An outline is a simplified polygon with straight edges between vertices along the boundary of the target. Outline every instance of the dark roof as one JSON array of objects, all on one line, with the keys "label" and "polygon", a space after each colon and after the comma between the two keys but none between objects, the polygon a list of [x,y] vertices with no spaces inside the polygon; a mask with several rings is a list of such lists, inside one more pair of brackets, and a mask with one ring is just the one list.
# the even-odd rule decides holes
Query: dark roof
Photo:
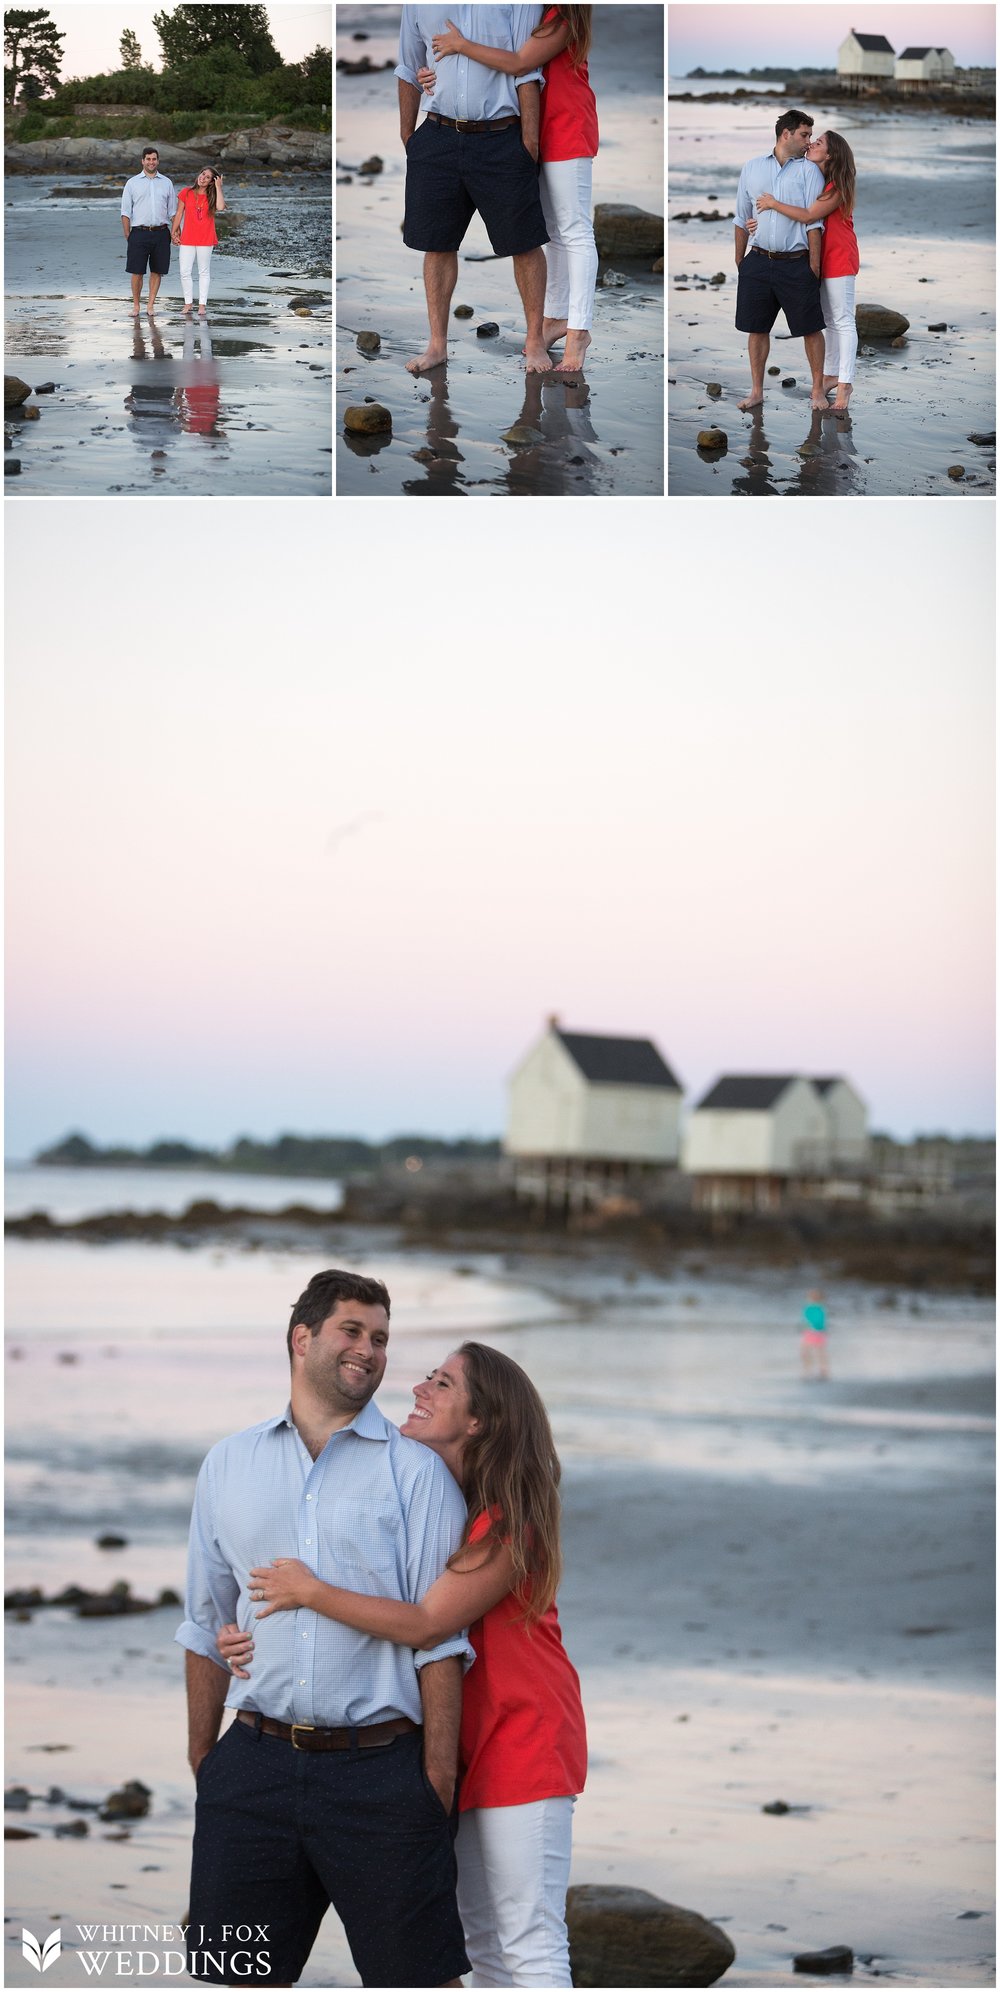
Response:
[{"label": "dark roof", "polygon": [[585,1078],[592,1083],[609,1084],[645,1085],[680,1091],[679,1083],[651,1040],[576,1033],[556,1029],[555,1034],[568,1052]]},{"label": "dark roof", "polygon": [[922,59],[930,53],[939,51],[929,46],[925,47],[909,47],[902,51],[899,59],[903,60],[910,59]]},{"label": "dark roof", "polygon": [[781,1076],[727,1075],[719,1079],[699,1103],[697,1109],[765,1110],[774,1105],[787,1088],[794,1083],[799,1074]]},{"label": "dark roof", "polygon": [[839,1075],[829,1077],[812,1077],[812,1083],[820,1094],[824,1095],[835,1085],[842,1082]]},{"label": "dark roof", "polygon": [[861,33],[852,30],[853,37],[863,50],[874,52],[883,52],[894,53],[892,46],[888,40],[882,35],[873,35]]}]

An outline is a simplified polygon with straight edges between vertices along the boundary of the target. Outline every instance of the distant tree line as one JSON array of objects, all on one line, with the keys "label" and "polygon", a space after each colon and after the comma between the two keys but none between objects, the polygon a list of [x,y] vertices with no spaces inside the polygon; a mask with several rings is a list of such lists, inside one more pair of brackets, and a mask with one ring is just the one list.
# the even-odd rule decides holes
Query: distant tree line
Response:
[{"label": "distant tree line", "polygon": [[140,1149],[121,1145],[100,1147],[76,1131],[33,1157],[34,1163],[47,1166],[211,1169],[221,1171],[307,1177],[339,1177],[352,1170],[373,1170],[414,1157],[424,1161],[490,1160],[500,1154],[500,1141],[463,1138],[451,1141],[417,1134],[397,1136],[381,1144],[370,1143],[358,1137],[282,1135],[270,1143],[241,1136],[224,1149],[202,1148],[177,1139],[163,1139]]},{"label": "distant tree line", "polygon": [[[25,108],[33,119],[59,120],[72,117],[78,104],[142,106],[161,116],[197,112],[231,120],[256,121],[298,113],[309,123],[325,120],[332,100],[332,51],[320,44],[299,63],[285,64],[274,43],[264,5],[209,5],[200,1],[154,15],[162,65],[157,71],[145,58],[136,32],[126,28],[119,41],[120,67],[113,71],[60,83],[64,35],[54,27],[47,9],[15,10],[5,13],[5,103]],[[150,137],[165,135],[151,129]]]},{"label": "distant tree line", "polygon": [[698,67],[687,73],[685,80],[731,80],[741,78],[761,81],[780,82],[801,78],[836,74],[833,67],[812,66],[795,68],[789,66],[739,69],[728,68],[720,71],[711,71]]}]

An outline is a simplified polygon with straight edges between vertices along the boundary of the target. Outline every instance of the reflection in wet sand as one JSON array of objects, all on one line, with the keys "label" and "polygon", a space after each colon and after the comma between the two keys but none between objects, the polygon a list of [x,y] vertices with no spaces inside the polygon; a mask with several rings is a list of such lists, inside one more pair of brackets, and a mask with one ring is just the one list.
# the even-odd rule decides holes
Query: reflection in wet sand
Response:
[{"label": "reflection in wet sand", "polygon": [[[428,392],[424,400],[425,440],[410,453],[423,474],[402,479],[400,489],[408,495],[462,495],[479,487],[509,494],[581,495],[608,485],[608,464],[599,450],[600,439],[593,423],[591,386],[583,376],[571,379],[533,373],[519,377],[518,401],[497,417],[496,441],[484,442],[479,435],[463,437],[457,402],[467,377],[460,374],[450,393],[447,366],[420,377]],[[342,441],[355,456],[372,455],[392,444],[392,435],[366,437],[345,434]],[[497,468],[496,459],[502,452],[502,469]]]},{"label": "reflection in wet sand", "polygon": [[[732,477],[730,489],[739,495],[775,495],[792,490],[801,495],[848,495],[862,488],[856,476],[858,453],[849,416],[835,415],[832,410],[809,410],[808,426],[792,460],[794,475],[788,479],[787,445],[768,441],[766,406],[751,411],[748,431],[743,435],[739,460],[746,475]],[[781,465],[781,484],[774,480],[772,446]],[[704,461],[711,461],[710,453],[698,451]]]}]

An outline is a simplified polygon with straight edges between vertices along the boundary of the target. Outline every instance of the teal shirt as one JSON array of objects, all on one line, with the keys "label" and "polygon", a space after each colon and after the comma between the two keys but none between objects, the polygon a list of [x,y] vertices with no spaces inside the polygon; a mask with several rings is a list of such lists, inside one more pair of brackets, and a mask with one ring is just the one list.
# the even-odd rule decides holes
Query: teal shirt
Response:
[{"label": "teal shirt", "polygon": [[817,1303],[808,1303],[803,1310],[803,1319],[806,1325],[816,1332],[826,1333],[826,1315],[824,1307]]}]

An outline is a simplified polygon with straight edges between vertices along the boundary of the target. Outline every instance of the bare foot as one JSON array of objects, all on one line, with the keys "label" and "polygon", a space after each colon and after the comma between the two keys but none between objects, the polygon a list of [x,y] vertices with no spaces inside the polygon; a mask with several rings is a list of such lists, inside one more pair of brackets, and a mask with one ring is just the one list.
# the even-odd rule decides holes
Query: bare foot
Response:
[{"label": "bare foot", "polygon": [[839,413],[847,411],[853,390],[853,385],[846,383],[838,383],[836,398],[832,404],[833,412]]},{"label": "bare foot", "polygon": [[583,330],[571,330],[567,332],[564,360],[552,370],[560,374],[577,374],[582,371],[586,353],[592,342],[591,334]]},{"label": "bare foot", "polygon": [[138,319],[140,315],[140,305],[138,304],[133,306],[132,315],[133,319]]},{"label": "bare foot", "polygon": [[193,314],[193,301],[192,303],[183,305],[182,316],[187,316]]},{"label": "bare foot", "polygon": [[431,342],[423,354],[417,358],[406,363],[406,370],[415,375],[421,374],[437,366],[445,363],[447,359],[447,348],[445,342],[437,343]]},{"label": "bare foot", "polygon": [[568,320],[564,318],[552,318],[544,317],[543,322],[542,335],[545,346],[549,348],[564,338],[568,331]]},{"label": "bare foot", "polygon": [[828,411],[829,405],[825,394],[821,387],[814,385],[812,390],[811,407],[813,411]]},{"label": "bare foot", "polygon": [[754,396],[752,392],[750,397],[737,403],[737,408],[741,411],[745,412],[763,406],[763,392],[758,396]]},{"label": "bare foot", "polygon": [[207,305],[202,303],[199,307],[199,311],[198,315],[207,315]]},{"label": "bare foot", "polygon": [[835,389],[838,384],[838,377],[835,375],[823,375],[823,387],[824,393],[828,393]]},{"label": "bare foot", "polygon": [[544,373],[552,370],[552,363],[542,338],[533,339],[528,338],[524,349],[526,373]]}]

